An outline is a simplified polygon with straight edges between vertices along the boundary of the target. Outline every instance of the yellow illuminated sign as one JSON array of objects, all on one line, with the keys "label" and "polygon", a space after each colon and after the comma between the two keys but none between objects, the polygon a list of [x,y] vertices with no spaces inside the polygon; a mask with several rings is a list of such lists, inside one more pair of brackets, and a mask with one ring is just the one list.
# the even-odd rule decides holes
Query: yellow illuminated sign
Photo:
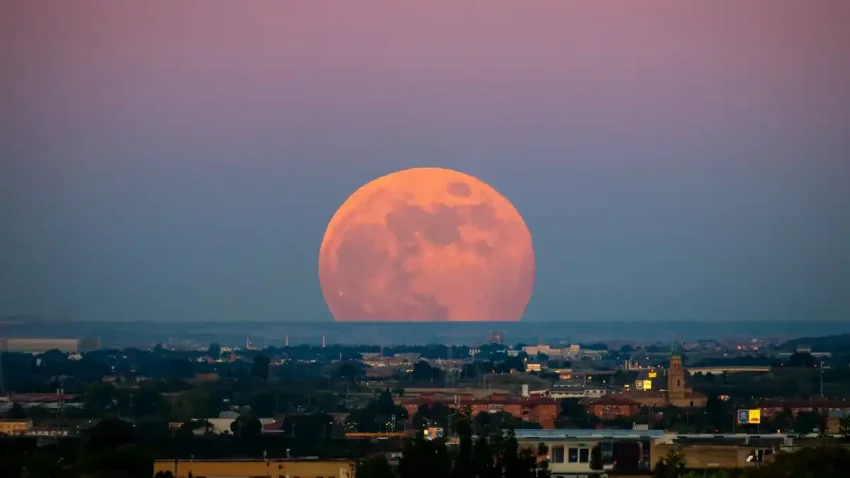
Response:
[{"label": "yellow illuminated sign", "polygon": [[646,390],[651,390],[652,388],[652,381],[650,380],[644,380],[643,383],[643,389]]},{"label": "yellow illuminated sign", "polygon": [[648,373],[648,377],[651,378],[657,378],[657,372],[653,371],[652,371]]},{"label": "yellow illuminated sign", "polygon": [[737,415],[737,420],[739,424],[760,424],[760,409],[752,409],[750,410],[738,410]]}]

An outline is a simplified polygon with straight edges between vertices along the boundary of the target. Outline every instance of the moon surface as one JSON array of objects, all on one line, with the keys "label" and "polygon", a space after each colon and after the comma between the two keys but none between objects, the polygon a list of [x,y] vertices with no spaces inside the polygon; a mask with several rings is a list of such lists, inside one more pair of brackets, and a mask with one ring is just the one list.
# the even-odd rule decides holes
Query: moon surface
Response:
[{"label": "moon surface", "polygon": [[329,222],[319,251],[319,280],[326,303],[336,321],[519,321],[531,297],[535,274],[534,255],[531,234],[519,213],[507,199],[481,180],[456,171],[438,168],[415,168],[395,172],[371,181],[354,192],[340,207]]}]

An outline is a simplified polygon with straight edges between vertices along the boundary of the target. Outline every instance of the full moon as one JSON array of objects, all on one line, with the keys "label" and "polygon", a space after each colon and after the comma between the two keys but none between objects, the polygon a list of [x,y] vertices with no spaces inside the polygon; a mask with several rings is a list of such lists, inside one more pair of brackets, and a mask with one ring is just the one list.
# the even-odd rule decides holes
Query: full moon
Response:
[{"label": "full moon", "polygon": [[336,321],[519,321],[530,299],[534,282],[535,266],[531,234],[519,213],[507,199],[486,183],[472,176],[451,170],[438,168],[415,168],[392,173],[374,180],[359,188],[340,207],[329,222],[319,251],[319,280],[326,303]]}]

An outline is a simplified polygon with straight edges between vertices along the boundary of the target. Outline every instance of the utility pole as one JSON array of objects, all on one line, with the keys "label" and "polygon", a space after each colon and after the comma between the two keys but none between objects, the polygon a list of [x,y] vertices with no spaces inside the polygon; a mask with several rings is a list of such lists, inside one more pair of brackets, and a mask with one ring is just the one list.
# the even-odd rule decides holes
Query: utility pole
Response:
[{"label": "utility pole", "polygon": [[62,437],[64,430],[64,389],[62,385],[59,386],[61,387],[57,389],[58,403],[59,408],[58,413],[59,411],[59,436]]},{"label": "utility pole", "polygon": [[823,373],[824,361],[820,361],[820,393],[821,399],[824,399],[823,382]]}]

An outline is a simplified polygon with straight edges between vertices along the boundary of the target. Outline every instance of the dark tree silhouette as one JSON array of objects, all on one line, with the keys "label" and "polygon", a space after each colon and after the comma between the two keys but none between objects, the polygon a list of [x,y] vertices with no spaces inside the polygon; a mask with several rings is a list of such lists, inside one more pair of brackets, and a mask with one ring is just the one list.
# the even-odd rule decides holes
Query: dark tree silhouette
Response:
[{"label": "dark tree silhouette", "polygon": [[270,359],[264,355],[260,354],[255,357],[251,369],[251,374],[256,377],[262,380],[267,380],[269,376],[270,366]]},{"label": "dark tree silhouette", "polygon": [[136,439],[136,434],[134,425],[127,421],[117,418],[110,418],[101,421],[92,428],[88,444],[90,450],[95,451],[120,447],[120,446],[134,443]]}]

